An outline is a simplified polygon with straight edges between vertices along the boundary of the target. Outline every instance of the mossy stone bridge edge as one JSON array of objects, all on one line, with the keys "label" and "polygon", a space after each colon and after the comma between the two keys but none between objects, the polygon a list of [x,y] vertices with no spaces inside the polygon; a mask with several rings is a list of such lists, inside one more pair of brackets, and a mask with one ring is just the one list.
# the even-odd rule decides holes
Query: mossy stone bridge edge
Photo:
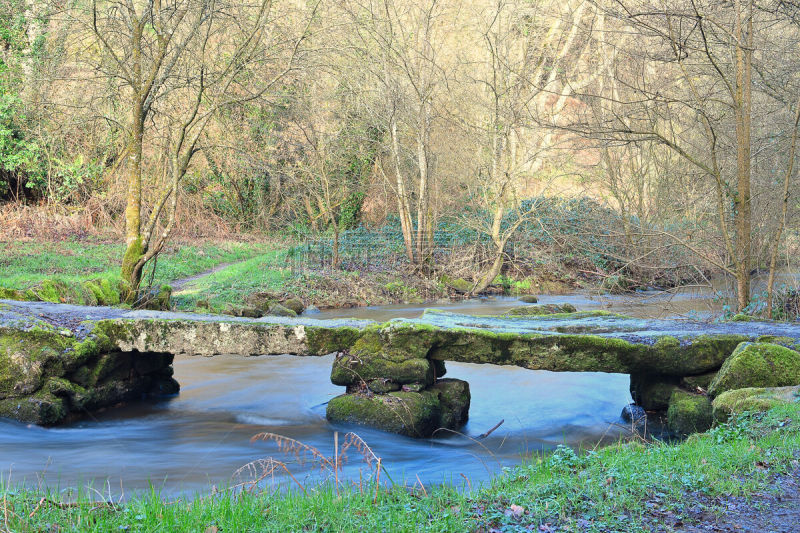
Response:
[{"label": "mossy stone bridge edge", "polygon": [[521,366],[530,370],[630,373],[633,399],[645,408],[666,411],[676,389],[691,394],[707,385],[740,342],[769,341],[796,349],[800,341],[800,326],[764,323],[713,325],[684,321],[644,321],[601,312],[558,314],[541,317],[476,317],[429,311],[418,319],[399,319],[383,323],[291,319],[231,320],[226,317],[161,313],[96,320],[80,324],[81,334],[45,325],[12,326],[0,320],[0,415],[44,425],[59,424],[89,411],[152,394],[174,394],[179,388],[172,376],[171,363],[175,355],[211,356],[216,354],[320,356],[336,352],[330,380],[347,388],[345,393],[329,401],[327,415],[332,422],[361,424],[416,437],[427,437],[440,428],[456,429],[467,420],[470,396],[467,382],[445,378],[445,361]]}]

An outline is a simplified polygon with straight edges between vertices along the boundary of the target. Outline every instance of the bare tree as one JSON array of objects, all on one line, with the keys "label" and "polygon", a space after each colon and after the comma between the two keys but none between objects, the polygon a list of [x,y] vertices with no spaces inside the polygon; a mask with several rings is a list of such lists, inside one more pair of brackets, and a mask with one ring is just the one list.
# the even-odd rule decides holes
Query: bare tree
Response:
[{"label": "bare tree", "polygon": [[[93,1],[82,17],[101,52],[102,60],[97,70],[104,84],[110,84],[126,117],[122,123],[128,137],[123,151],[127,190],[125,218],[127,248],[122,263],[122,277],[130,283],[132,297],[137,295],[144,266],[160,252],[175,225],[179,186],[200,146],[200,141],[210,121],[221,108],[262,97],[297,67],[299,48],[307,36],[312,15],[284,23],[300,23],[298,31],[290,33],[282,31],[272,0],[259,0],[251,4],[214,0],[180,0],[163,4],[161,0],[123,0],[104,2]],[[150,206],[145,200],[145,158],[155,159],[161,165],[164,179]],[[151,148],[151,143],[159,143],[160,152]],[[161,132],[159,140],[149,136]]]}]

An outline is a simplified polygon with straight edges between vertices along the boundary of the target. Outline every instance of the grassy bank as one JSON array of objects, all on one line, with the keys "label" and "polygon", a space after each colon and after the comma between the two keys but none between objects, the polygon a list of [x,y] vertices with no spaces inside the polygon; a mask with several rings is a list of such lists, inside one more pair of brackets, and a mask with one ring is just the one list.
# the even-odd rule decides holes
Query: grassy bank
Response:
[{"label": "grassy bank", "polygon": [[[675,445],[632,443],[616,445],[580,455],[565,447],[550,455],[534,457],[526,464],[506,471],[487,486],[459,491],[449,485],[428,489],[400,486],[380,487],[364,485],[361,490],[341,490],[338,496],[331,486],[287,493],[232,496],[226,492],[166,502],[155,493],[142,494],[121,505],[97,505],[96,494],[85,494],[70,504],[59,494],[3,486],[0,501],[0,525],[10,531],[303,531],[604,531],[671,530],[680,526],[732,519],[735,512],[772,519],[759,509],[767,502],[778,502],[773,489],[780,478],[797,474],[800,454],[800,404],[779,406],[765,414],[748,415]],[[741,503],[731,512],[732,498]],[[748,496],[762,493],[755,501]]]}]

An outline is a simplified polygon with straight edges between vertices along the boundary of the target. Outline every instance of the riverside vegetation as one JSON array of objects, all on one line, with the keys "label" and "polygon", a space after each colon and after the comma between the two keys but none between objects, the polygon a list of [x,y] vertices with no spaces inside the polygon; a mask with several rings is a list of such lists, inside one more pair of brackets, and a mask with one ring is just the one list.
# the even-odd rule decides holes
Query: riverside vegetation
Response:
[{"label": "riverside vegetation", "polygon": [[709,432],[693,436],[678,444],[631,442],[577,452],[563,446],[552,454],[529,457],[526,462],[501,474],[484,487],[470,487],[469,480],[453,479],[431,488],[373,478],[359,484],[337,488],[335,484],[236,494],[224,489],[211,494],[164,499],[155,491],[136,494],[125,501],[104,497],[102,490],[70,492],[18,487],[6,476],[0,489],[0,526],[9,531],[126,531],[159,532],[184,531],[518,531],[665,531],[690,527],[750,527],[752,531],[791,531],[800,516],[800,501],[781,491],[800,476],[800,405],[794,400],[763,412],[737,415]]}]

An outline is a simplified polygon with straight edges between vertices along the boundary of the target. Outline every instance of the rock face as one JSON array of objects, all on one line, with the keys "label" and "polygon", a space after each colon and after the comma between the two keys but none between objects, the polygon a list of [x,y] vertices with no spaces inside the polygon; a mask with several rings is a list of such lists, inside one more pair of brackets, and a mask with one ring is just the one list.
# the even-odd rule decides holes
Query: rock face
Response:
[{"label": "rock face", "polygon": [[709,387],[709,394],[716,396],[726,391],[754,387],[775,387],[796,385],[800,384],[800,353],[780,345],[765,343],[756,343],[744,342],[737,346],[731,355],[724,363]]},{"label": "rock face", "polygon": [[80,342],[57,331],[42,329],[26,331],[0,328],[0,416],[41,425],[54,425],[89,411],[150,395],[173,394],[180,388],[172,376],[172,353],[126,353],[118,351],[108,337],[100,332],[92,338]]}]

